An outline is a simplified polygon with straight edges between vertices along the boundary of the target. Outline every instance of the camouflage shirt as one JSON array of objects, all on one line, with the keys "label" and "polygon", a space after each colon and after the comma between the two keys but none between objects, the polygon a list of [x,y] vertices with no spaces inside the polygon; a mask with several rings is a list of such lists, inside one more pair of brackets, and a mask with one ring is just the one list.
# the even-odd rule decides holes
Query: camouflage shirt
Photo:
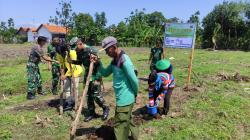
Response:
[{"label": "camouflage shirt", "polygon": [[37,46],[36,46],[32,48],[30,53],[28,62],[32,62],[36,64],[39,64],[40,60],[41,62],[41,58],[44,54],[44,53],[42,49],[38,44]]},{"label": "camouflage shirt", "polygon": [[[81,64],[84,66],[85,70],[84,78],[86,79],[89,69],[90,63],[90,54],[94,54],[97,55],[97,50],[95,48],[88,46],[87,45],[84,49],[80,50],[77,50],[76,48],[77,56],[77,60],[72,62],[74,64],[82,65]],[[101,75],[98,71],[97,66],[98,68],[98,64],[96,63],[95,63],[93,71],[91,80],[96,80],[100,79]]]}]

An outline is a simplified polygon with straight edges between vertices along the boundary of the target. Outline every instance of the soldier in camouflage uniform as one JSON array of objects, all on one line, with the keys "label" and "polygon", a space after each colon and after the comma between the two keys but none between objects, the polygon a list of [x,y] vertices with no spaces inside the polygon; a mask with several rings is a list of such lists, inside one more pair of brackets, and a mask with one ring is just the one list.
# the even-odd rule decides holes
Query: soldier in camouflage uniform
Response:
[{"label": "soldier in camouflage uniform", "polygon": [[[51,70],[52,74],[52,85],[51,90],[54,95],[58,94],[57,93],[57,87],[59,82],[60,74],[60,64],[53,62],[52,61],[52,65],[49,61],[48,66],[49,70]],[[60,44],[60,42],[59,38],[55,37],[57,38],[53,38],[52,42],[50,45],[49,44],[47,49],[48,57],[49,55],[51,59],[54,60],[58,59],[59,55],[57,51]]]},{"label": "soldier in camouflage uniform", "polygon": [[[87,122],[98,116],[95,112],[95,106],[94,101],[101,107],[103,108],[103,115],[102,119],[105,120],[108,118],[109,112],[109,108],[104,99],[101,93],[101,75],[98,71],[97,66],[97,64],[95,64],[94,67],[87,94],[87,103],[89,114],[85,119],[84,121]],[[92,47],[86,45],[82,39],[78,39],[77,42],[77,46],[76,50],[77,54],[77,61],[71,61],[72,64],[81,64],[84,66],[85,70],[84,79],[84,84],[86,81],[86,77],[87,79],[90,63],[90,54],[98,55],[97,54],[97,50]]]},{"label": "soldier in camouflage uniform", "polygon": [[47,40],[47,38],[42,36],[39,36],[37,42],[38,44],[31,49],[33,50],[31,50],[27,64],[27,70],[28,84],[27,99],[35,99],[35,95],[37,90],[38,94],[43,94],[42,88],[42,84],[41,77],[38,64],[42,61],[40,60],[43,59],[47,61],[51,61],[56,62],[58,61],[51,60],[48,56],[44,55],[44,53],[42,49],[45,44],[46,44]]}]

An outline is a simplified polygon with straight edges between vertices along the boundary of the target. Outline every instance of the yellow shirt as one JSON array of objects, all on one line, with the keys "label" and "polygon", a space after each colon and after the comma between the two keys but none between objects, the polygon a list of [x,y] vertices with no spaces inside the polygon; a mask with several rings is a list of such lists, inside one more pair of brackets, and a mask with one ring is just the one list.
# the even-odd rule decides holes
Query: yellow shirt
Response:
[{"label": "yellow shirt", "polygon": [[55,60],[59,61],[60,68],[63,68],[64,67],[65,59],[64,57],[63,59],[63,56],[59,54],[56,54]]},{"label": "yellow shirt", "polygon": [[[65,58],[65,65],[67,69],[67,73],[66,71],[65,76],[67,76],[71,77],[73,72],[73,77],[79,77],[83,71],[82,67],[79,65],[71,64],[72,70],[72,74],[71,72],[70,65],[67,61],[67,55]],[[77,55],[75,50],[70,50],[70,53],[69,53],[71,60],[77,60]]]}]

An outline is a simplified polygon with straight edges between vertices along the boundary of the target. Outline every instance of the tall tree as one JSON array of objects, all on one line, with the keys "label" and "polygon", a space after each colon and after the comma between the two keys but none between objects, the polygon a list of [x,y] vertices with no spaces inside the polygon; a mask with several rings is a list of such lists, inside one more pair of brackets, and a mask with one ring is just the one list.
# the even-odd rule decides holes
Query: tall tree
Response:
[{"label": "tall tree", "polygon": [[122,42],[122,44],[126,44],[127,42],[126,43],[127,34],[127,30],[128,32],[127,27],[127,26],[125,22],[121,21],[122,22],[119,22],[116,29],[117,29],[116,36],[119,42]]},{"label": "tall tree", "polygon": [[71,1],[68,2],[63,0],[60,2],[59,3],[59,7],[61,8],[56,8],[56,16],[52,17],[51,15],[49,21],[51,23],[52,23],[66,27],[67,31],[71,28],[73,28],[73,24],[74,24],[73,20],[75,15],[77,15],[72,11],[71,2]]},{"label": "tall tree", "polygon": [[216,24],[213,32],[212,41],[213,45],[213,49],[214,51],[217,47],[217,45],[218,35],[221,28],[221,25],[217,23]]},{"label": "tall tree", "polygon": [[203,26],[204,30],[202,36],[203,43],[202,47],[205,48],[213,48],[214,45],[213,40],[214,33],[216,30],[218,24],[221,26],[217,33],[216,38],[216,44],[218,49],[241,49],[245,46],[243,42],[245,42],[246,41],[242,38],[246,38],[249,28],[247,28],[245,19],[246,20],[247,19],[246,15],[249,3],[243,2],[223,2],[223,3],[216,6],[215,7],[212,12],[207,15],[203,20]]},{"label": "tall tree", "polygon": [[180,21],[180,19],[176,17],[175,17],[168,19],[168,22],[177,23],[181,22]]},{"label": "tall tree", "polygon": [[9,18],[7,22],[2,21],[0,24],[0,43],[13,43],[14,41],[15,35],[17,30],[14,27],[14,22],[13,18]]},{"label": "tall tree", "polygon": [[105,27],[107,23],[107,21],[106,17],[105,12],[101,12],[100,14],[98,13],[95,14],[95,24],[96,30],[95,28],[95,33],[92,34],[92,38],[94,38],[96,43],[100,42],[103,37],[104,39],[105,33]]},{"label": "tall tree", "polygon": [[158,26],[156,27],[161,27],[166,21],[166,19],[162,13],[157,11],[154,12],[147,15],[149,16],[146,18],[148,18],[148,22],[149,26],[153,27]]},{"label": "tall tree", "polygon": [[193,14],[192,14],[187,22],[189,23],[193,23],[196,24],[196,44],[195,42],[196,46],[196,47],[200,47],[201,46],[202,38],[202,29],[200,25],[200,20],[199,15],[200,17],[200,13],[201,12],[197,11]]},{"label": "tall tree", "polygon": [[84,38],[87,41],[91,41],[91,35],[92,37],[94,32],[95,34],[95,24],[93,18],[90,14],[79,13],[79,14],[75,16],[74,21],[74,27],[70,32],[70,36],[76,36]]},{"label": "tall tree", "polygon": [[9,18],[8,21],[8,28],[14,28],[14,22],[13,18]]},{"label": "tall tree", "polygon": [[200,13],[201,12],[197,11],[192,15],[191,16],[188,21],[188,23],[196,23],[198,27],[200,23],[199,17],[200,15]]}]

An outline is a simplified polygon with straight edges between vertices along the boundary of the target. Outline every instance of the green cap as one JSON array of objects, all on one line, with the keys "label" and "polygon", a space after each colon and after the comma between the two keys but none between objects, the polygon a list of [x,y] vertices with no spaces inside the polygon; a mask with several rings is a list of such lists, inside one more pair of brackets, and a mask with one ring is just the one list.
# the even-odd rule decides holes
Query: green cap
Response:
[{"label": "green cap", "polygon": [[165,70],[169,68],[170,66],[170,61],[165,59],[157,61],[156,65],[156,69],[159,70]]}]

